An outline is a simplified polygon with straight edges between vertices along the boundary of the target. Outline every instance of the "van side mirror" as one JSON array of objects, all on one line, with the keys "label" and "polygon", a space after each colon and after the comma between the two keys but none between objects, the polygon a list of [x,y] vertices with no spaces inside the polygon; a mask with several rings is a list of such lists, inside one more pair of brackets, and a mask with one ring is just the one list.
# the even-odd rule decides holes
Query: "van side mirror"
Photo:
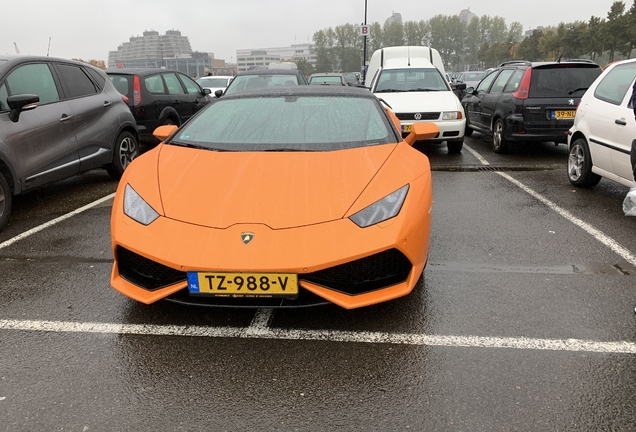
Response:
[{"label": "van side mirror", "polygon": [[220,90],[216,90],[215,93],[214,93],[217,98],[220,98],[223,94],[223,90],[219,89]]},{"label": "van side mirror", "polygon": [[202,90],[202,94],[205,95],[209,95],[211,94],[211,90],[208,88],[203,88]]},{"label": "van side mirror", "polygon": [[39,102],[39,96],[32,94],[20,94],[7,97],[7,102],[10,109],[9,118],[13,123],[18,122],[19,118],[21,112],[31,110],[37,107]]}]

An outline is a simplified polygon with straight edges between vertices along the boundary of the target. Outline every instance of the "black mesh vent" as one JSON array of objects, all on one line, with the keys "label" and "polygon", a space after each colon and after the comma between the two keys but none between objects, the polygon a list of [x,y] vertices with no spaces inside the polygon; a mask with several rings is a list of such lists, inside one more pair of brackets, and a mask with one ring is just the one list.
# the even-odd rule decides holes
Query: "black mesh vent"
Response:
[{"label": "black mesh vent", "polygon": [[186,273],[181,271],[176,270],[153,261],[122,247],[117,247],[117,257],[119,274],[123,278],[133,284],[149,291],[153,291],[186,280]]},{"label": "black mesh vent", "polygon": [[397,113],[395,114],[399,120],[406,120],[404,121],[412,120],[435,120],[439,119],[441,112],[420,112],[421,118],[417,119],[414,117],[419,113],[412,112],[410,113]]},{"label": "black mesh vent", "polygon": [[391,286],[405,281],[410,273],[412,266],[411,262],[397,249],[391,249],[380,253],[354,261],[305,275],[298,275],[303,280],[350,295],[360,294]]}]

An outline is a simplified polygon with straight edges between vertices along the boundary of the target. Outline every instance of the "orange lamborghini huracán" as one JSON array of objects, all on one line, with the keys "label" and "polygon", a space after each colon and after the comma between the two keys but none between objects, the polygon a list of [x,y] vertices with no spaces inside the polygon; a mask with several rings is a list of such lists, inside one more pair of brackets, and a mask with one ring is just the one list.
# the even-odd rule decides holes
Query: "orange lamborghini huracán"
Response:
[{"label": "orange lamborghini hurac\u00e1n", "polygon": [[122,177],[113,204],[111,226],[114,261],[110,285],[126,296],[146,304],[165,299],[186,304],[247,307],[301,307],[332,303],[347,308],[358,308],[410,294],[423,271],[428,257],[432,199],[431,173],[428,158],[412,146],[416,140],[430,139],[439,133],[435,124],[416,123],[410,135],[402,140],[398,119],[367,89],[297,86],[236,93],[218,100],[181,127],[163,126],[155,132],[164,142],[132,162]]}]

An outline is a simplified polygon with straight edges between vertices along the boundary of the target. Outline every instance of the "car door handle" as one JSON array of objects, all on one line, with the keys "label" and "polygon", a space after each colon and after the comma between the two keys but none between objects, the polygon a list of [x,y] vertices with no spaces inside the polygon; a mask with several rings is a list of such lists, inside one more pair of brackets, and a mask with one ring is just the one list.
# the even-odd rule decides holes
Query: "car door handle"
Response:
[{"label": "car door handle", "polygon": [[71,118],[71,116],[66,115],[68,114],[63,114],[59,121],[62,122],[66,122],[70,120]]},{"label": "car door handle", "polygon": [[111,105],[111,102],[109,101],[104,101],[103,106],[103,107],[107,107]]},{"label": "car door handle", "polygon": [[615,122],[616,124],[625,126],[626,125],[627,125],[626,121],[622,119],[616,119]]}]

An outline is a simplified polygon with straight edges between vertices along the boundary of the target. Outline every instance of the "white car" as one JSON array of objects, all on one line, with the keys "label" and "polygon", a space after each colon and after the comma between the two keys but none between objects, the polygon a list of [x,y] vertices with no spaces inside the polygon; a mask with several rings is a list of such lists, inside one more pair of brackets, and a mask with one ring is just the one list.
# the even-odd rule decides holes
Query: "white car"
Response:
[{"label": "white car", "polygon": [[[466,121],[464,109],[447,80],[442,61],[437,50],[426,47],[387,47],[374,52],[368,70],[371,92],[388,104],[400,121],[403,137],[409,133],[413,124],[419,122],[434,122],[440,130],[439,134],[432,142],[446,142],[449,154],[462,151]],[[461,88],[466,88],[463,83]]]},{"label": "white car", "polygon": [[568,169],[568,178],[573,185],[580,187],[593,187],[604,177],[627,186],[632,186],[634,179],[630,156],[632,142],[636,137],[636,122],[630,100],[632,89],[636,75],[636,58],[613,63],[596,79],[583,96],[577,108],[573,127],[569,130],[568,141],[569,150]]},{"label": "white car", "polygon": [[211,90],[211,97],[216,97],[214,93],[218,90],[225,90],[232,81],[234,77],[230,76],[207,76],[197,79],[196,82],[203,88],[207,88]]}]

